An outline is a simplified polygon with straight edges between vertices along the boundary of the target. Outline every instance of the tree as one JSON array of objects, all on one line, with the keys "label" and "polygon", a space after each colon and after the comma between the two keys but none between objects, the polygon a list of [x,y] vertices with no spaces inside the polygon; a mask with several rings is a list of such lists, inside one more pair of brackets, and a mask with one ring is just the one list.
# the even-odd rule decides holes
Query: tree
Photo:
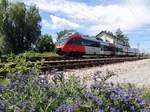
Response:
[{"label": "tree", "polygon": [[[3,5],[1,2],[1,9],[6,9],[3,13],[3,14],[0,26],[0,33],[3,35],[5,43],[5,49],[8,49],[7,52],[12,52],[17,54],[18,53],[22,52],[26,50],[30,50],[35,43],[38,38],[41,34],[41,25],[40,27],[41,18],[39,14],[39,10],[37,9],[35,5],[33,5],[28,8],[27,9],[24,3],[19,3],[9,4],[9,6],[7,7],[5,7],[4,2],[3,3]],[[6,0],[2,0],[4,1],[8,1]]]},{"label": "tree", "polygon": [[130,47],[129,43],[129,39],[125,34],[124,39],[124,45],[128,47]]},{"label": "tree", "polygon": [[125,47],[126,46],[129,47],[130,45],[129,44],[129,40],[127,36],[123,34],[123,33],[120,28],[118,29],[117,30],[115,33],[117,40],[117,41],[121,41]]},{"label": "tree", "polygon": [[64,31],[57,32],[57,40],[56,38],[57,41],[63,36],[66,34],[66,30],[62,30]]},{"label": "tree", "polygon": [[57,40],[56,38],[57,41],[68,32],[70,31],[68,30],[62,30],[64,31],[57,32]]},{"label": "tree", "polygon": [[118,29],[117,30],[115,33],[116,33],[117,40],[123,41],[124,35],[120,28]]},{"label": "tree", "polygon": [[48,51],[46,52],[50,51],[54,51],[55,45],[54,44],[51,36],[46,34],[47,35],[42,35],[37,42],[36,47],[36,48],[39,52],[43,52]]},{"label": "tree", "polygon": [[2,29],[3,24],[3,20],[4,16],[5,13],[7,8],[8,8],[9,4],[7,0],[0,0],[0,54],[1,54],[7,50],[5,49],[4,48],[5,43],[4,39],[4,35],[2,34],[3,28]]}]

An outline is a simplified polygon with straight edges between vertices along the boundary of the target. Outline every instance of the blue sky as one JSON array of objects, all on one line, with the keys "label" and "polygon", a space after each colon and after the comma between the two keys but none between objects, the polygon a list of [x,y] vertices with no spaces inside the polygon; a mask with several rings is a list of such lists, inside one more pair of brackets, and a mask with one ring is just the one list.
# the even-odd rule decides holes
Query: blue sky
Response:
[{"label": "blue sky", "polygon": [[15,0],[18,1],[23,2],[27,5],[36,4],[40,11],[40,14],[42,18],[42,34],[51,34],[55,41],[56,33],[57,32],[66,29],[74,29],[84,34],[95,35],[102,31],[103,30],[107,30],[113,32],[115,32],[117,28],[119,28],[129,37],[130,41],[131,47],[137,47],[138,43],[140,48],[143,52],[150,52],[150,0]]}]

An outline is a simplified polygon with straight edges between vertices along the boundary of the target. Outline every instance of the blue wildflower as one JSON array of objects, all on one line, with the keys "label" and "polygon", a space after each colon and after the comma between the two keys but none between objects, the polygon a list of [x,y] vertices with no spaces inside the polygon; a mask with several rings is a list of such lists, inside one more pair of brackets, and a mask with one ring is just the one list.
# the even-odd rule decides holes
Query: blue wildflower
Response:
[{"label": "blue wildflower", "polygon": [[89,93],[87,93],[86,96],[94,101],[99,105],[103,104],[102,103],[102,101],[96,96]]},{"label": "blue wildflower", "polygon": [[140,102],[140,107],[143,107],[144,105],[144,103],[142,99]]},{"label": "blue wildflower", "polygon": [[0,84],[0,89],[3,89],[5,86],[2,84]]},{"label": "blue wildflower", "polygon": [[16,83],[16,81],[11,80],[9,84],[9,86],[14,86]]},{"label": "blue wildflower", "polygon": [[150,110],[144,109],[142,109],[142,112],[150,112]]},{"label": "blue wildflower", "polygon": [[18,93],[18,96],[21,97],[24,95],[22,93]]},{"label": "blue wildflower", "polygon": [[60,107],[56,108],[56,111],[54,112],[61,112]]},{"label": "blue wildflower", "polygon": [[18,84],[20,89],[21,88],[23,87],[23,84],[21,83]]},{"label": "blue wildflower", "polygon": [[113,112],[119,112],[119,109],[115,108],[110,108],[110,111]]},{"label": "blue wildflower", "polygon": [[43,99],[44,101],[48,99],[48,97],[49,96],[45,95],[42,97],[42,101]]},{"label": "blue wildflower", "polygon": [[95,84],[93,87],[97,89],[101,89],[103,86],[100,84]]},{"label": "blue wildflower", "polygon": [[2,105],[0,105],[0,110],[4,110],[6,108]]},{"label": "blue wildflower", "polygon": [[31,104],[30,109],[32,112],[36,111],[35,110],[36,105],[35,104]]},{"label": "blue wildflower", "polygon": [[105,112],[103,111],[105,110],[102,109],[98,110],[98,112]]},{"label": "blue wildflower", "polygon": [[25,106],[29,103],[28,102],[26,99],[24,102],[19,105],[19,106],[21,109],[25,107],[27,107]]},{"label": "blue wildflower", "polygon": [[122,95],[121,100],[126,102],[127,101],[129,100],[129,96],[123,96]]}]

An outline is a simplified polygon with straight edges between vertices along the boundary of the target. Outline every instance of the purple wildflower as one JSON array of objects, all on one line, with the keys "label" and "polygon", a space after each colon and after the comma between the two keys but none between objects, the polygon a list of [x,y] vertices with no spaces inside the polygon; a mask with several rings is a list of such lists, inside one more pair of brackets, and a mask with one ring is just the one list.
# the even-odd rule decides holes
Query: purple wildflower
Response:
[{"label": "purple wildflower", "polygon": [[97,89],[102,89],[103,86],[100,84],[95,84],[93,87]]},{"label": "purple wildflower", "polygon": [[133,112],[134,110],[134,106],[132,106],[130,107]]},{"label": "purple wildflower", "polygon": [[98,112],[105,112],[103,111],[105,110],[102,109],[98,110]]},{"label": "purple wildflower", "polygon": [[18,93],[18,96],[21,97],[24,95],[22,93]]},{"label": "purple wildflower", "polygon": [[103,104],[102,103],[102,101],[96,96],[89,93],[87,93],[86,96],[94,101],[99,105]]},{"label": "purple wildflower", "polygon": [[144,105],[144,103],[142,99],[140,102],[140,107],[143,107]]},{"label": "purple wildflower", "polygon": [[115,108],[110,108],[111,112],[119,112],[119,109]]},{"label": "purple wildflower", "polygon": [[2,84],[0,84],[0,89],[3,89],[5,86]]},{"label": "purple wildflower", "polygon": [[128,96],[123,96],[122,95],[121,100],[126,102],[127,100],[128,102],[129,98]]},{"label": "purple wildflower", "polygon": [[0,105],[0,110],[4,110],[6,108],[2,105]]},{"label": "purple wildflower", "polygon": [[28,103],[28,101],[26,99],[24,102],[19,105],[19,106],[21,109],[25,107]]},{"label": "purple wildflower", "polygon": [[36,111],[35,110],[36,105],[35,104],[31,104],[30,109],[32,112]]},{"label": "purple wildflower", "polygon": [[14,86],[16,83],[16,81],[12,81],[14,80],[10,81],[9,86]]},{"label": "purple wildflower", "polygon": [[60,107],[57,107],[55,111],[56,112],[61,112],[61,111]]},{"label": "purple wildflower", "polygon": [[150,110],[144,109],[142,109],[142,112],[150,112]]},{"label": "purple wildflower", "polygon": [[49,96],[45,95],[42,97],[42,101],[43,99],[44,101],[48,99],[48,97]]},{"label": "purple wildflower", "polygon": [[116,100],[116,96],[114,95],[112,95],[110,96],[112,100]]},{"label": "purple wildflower", "polygon": [[18,84],[20,89],[21,88],[23,87],[23,84],[21,83]]}]

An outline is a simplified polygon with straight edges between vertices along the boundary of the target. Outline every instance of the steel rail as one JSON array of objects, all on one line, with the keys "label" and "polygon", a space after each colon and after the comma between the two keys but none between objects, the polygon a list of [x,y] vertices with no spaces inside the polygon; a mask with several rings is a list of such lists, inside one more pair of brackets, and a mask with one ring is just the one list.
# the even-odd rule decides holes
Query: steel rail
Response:
[{"label": "steel rail", "polygon": [[122,57],[120,58],[109,58],[93,59],[84,59],[68,60],[64,60],[48,61],[44,61],[41,65],[41,70],[44,71],[51,71],[53,69],[62,70],[69,69],[73,69],[82,68],[86,67],[99,66],[103,65],[108,64],[118,63],[128,61],[133,61],[145,59],[147,58],[139,57]]}]

